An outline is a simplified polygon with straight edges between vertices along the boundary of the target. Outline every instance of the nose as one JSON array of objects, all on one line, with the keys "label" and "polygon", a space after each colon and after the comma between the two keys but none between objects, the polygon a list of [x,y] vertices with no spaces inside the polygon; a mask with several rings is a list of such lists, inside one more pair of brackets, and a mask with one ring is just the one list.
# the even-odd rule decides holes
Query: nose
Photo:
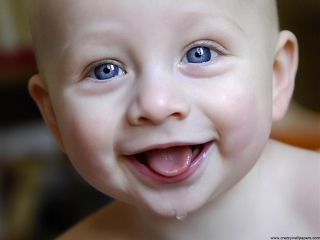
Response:
[{"label": "nose", "polygon": [[167,79],[158,80],[152,81],[154,80],[142,80],[137,84],[136,89],[137,89],[134,100],[129,107],[127,114],[127,118],[132,125],[138,125],[151,124],[158,125],[163,123],[171,119],[181,120],[187,117],[189,113],[190,109],[189,105],[188,100],[183,92],[183,88],[178,87],[174,82]]}]

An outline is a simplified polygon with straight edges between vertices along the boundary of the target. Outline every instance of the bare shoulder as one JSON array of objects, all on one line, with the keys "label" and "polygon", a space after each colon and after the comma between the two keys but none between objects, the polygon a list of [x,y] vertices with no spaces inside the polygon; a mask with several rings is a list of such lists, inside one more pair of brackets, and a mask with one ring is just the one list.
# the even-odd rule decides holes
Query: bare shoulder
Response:
[{"label": "bare shoulder", "polygon": [[294,176],[296,177],[300,176],[300,179],[310,183],[310,182],[319,183],[320,161],[320,151],[314,151],[300,148],[292,146],[279,142],[271,140],[268,146],[268,148],[272,150],[268,152],[270,153],[267,158],[272,158],[272,164],[278,163],[277,164],[280,169],[284,168],[288,174],[298,174]]},{"label": "bare shoulder", "polygon": [[300,181],[294,181],[301,184],[301,186],[310,186],[319,187],[320,162],[320,152],[299,148],[284,144],[279,143],[279,156],[281,161],[281,165],[282,165],[286,168],[288,173],[291,180],[296,179]]},{"label": "bare shoulder", "polygon": [[307,150],[291,146],[276,141],[272,142],[271,141],[273,156],[271,161],[273,166],[272,177],[274,177],[279,185],[282,193],[286,196],[292,211],[296,213],[295,215],[301,219],[308,228],[319,234],[320,229],[320,159],[320,152]]},{"label": "bare shoulder", "polygon": [[[303,201],[309,203],[307,204],[311,207],[317,208],[318,212],[316,213],[319,214],[320,197],[320,152],[307,150],[288,146],[289,152],[291,153],[287,155],[290,157],[287,161],[287,165],[293,169],[288,173],[290,174],[288,179],[292,182],[293,186],[296,191],[292,191],[296,194],[297,198],[299,198]],[[318,222],[319,220],[319,215],[318,216]]]},{"label": "bare shoulder", "polygon": [[112,239],[116,240],[119,239],[123,240],[128,239],[138,239],[137,227],[136,229],[134,224],[138,222],[135,219],[137,215],[135,208],[127,204],[121,202],[115,201],[90,216],[77,224],[69,230],[57,238],[55,240],[65,240],[76,239],[80,240],[85,239],[94,239],[98,240],[103,239]]},{"label": "bare shoulder", "polygon": [[272,160],[275,161],[274,165],[279,169],[283,179],[287,180],[286,184],[296,190],[299,190],[299,194],[304,194],[304,198],[307,196],[319,199],[320,183],[320,152],[308,150],[291,146],[278,142],[273,142],[276,150],[274,151],[276,155]]}]

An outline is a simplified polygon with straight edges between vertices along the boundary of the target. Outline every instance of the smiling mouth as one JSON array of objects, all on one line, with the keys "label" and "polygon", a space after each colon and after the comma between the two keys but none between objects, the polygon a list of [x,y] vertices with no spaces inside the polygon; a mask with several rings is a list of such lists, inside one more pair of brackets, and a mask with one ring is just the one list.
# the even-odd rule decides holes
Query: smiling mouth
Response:
[{"label": "smiling mouth", "polygon": [[204,144],[200,144],[198,145],[181,146],[177,146],[161,149],[155,149],[144,152],[134,155],[135,158],[138,162],[146,167],[153,172],[160,175],[164,177],[175,177],[180,175],[187,171],[191,167],[193,163],[200,155],[204,148]]}]

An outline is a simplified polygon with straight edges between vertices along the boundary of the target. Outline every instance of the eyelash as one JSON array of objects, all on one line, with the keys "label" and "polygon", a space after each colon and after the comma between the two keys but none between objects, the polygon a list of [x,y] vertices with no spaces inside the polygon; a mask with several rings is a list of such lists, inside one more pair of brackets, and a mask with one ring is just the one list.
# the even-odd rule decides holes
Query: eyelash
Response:
[{"label": "eyelash", "polygon": [[215,42],[208,40],[199,40],[201,41],[196,41],[192,43],[188,46],[187,46],[183,56],[185,56],[189,50],[190,50],[197,47],[205,47],[209,48],[209,49],[214,51],[219,55],[225,55],[227,54],[225,48],[221,45]]},{"label": "eyelash", "polygon": [[187,50],[187,51],[191,49],[191,48],[203,46],[203,47],[207,47],[213,50],[222,55],[225,54],[224,49],[224,47],[217,43],[213,42],[209,40],[200,40],[202,41],[198,41],[191,43]]}]

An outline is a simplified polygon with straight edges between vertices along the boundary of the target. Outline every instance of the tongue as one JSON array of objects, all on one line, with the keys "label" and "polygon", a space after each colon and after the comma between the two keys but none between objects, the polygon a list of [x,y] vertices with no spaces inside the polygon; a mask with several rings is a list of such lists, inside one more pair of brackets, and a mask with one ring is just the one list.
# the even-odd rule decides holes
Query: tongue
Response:
[{"label": "tongue", "polygon": [[184,146],[179,147],[173,147],[165,149],[158,149],[149,151],[144,154],[150,167],[153,170],[161,175],[171,177],[176,176],[186,171],[190,165],[192,158],[192,151],[190,147]]}]

